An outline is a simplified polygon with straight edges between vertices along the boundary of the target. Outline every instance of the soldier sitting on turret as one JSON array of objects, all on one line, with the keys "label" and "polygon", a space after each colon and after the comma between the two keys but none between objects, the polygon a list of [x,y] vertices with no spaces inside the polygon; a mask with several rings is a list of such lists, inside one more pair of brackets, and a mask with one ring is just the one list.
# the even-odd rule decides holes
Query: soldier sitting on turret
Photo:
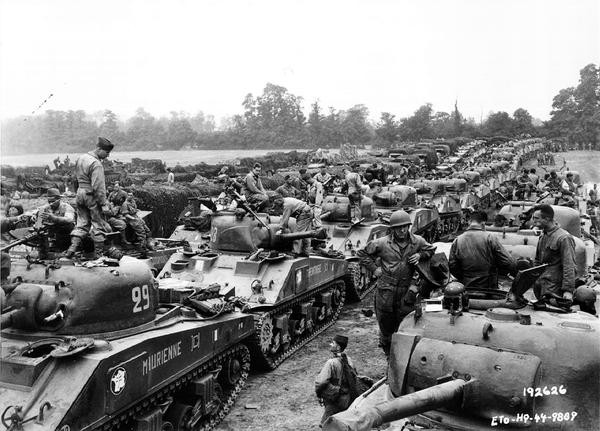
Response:
[{"label": "soldier sitting on turret", "polygon": [[135,244],[138,251],[145,253],[147,249],[152,250],[151,239],[149,235],[150,230],[142,219],[137,214],[138,209],[132,193],[128,193],[127,198],[121,206],[120,212],[124,215],[127,225],[134,231],[136,238]]},{"label": "soldier sitting on turret", "polygon": [[275,192],[279,194],[283,197],[293,197],[297,198],[300,194],[299,190],[295,188],[293,184],[294,180],[289,174],[284,177],[284,184],[276,188]]},{"label": "soldier sitting on turret", "polygon": [[260,163],[255,163],[251,172],[248,173],[245,179],[245,192],[248,203],[256,207],[259,212],[268,205],[269,198],[262,184],[260,177],[262,166]]},{"label": "soldier sitting on turret", "polygon": [[69,247],[71,240],[70,235],[75,226],[76,218],[74,208],[66,202],[61,201],[61,196],[59,190],[55,188],[51,188],[47,190],[47,196],[48,204],[40,208],[34,218],[38,227],[43,227],[47,229],[47,234],[39,236],[39,257],[43,259],[48,257],[48,250],[51,248],[60,251],[64,251]]},{"label": "soldier sitting on turret", "polygon": [[113,231],[119,232],[122,245],[128,245],[132,244],[126,239],[126,229],[127,225],[124,214],[121,213],[121,208],[128,196],[126,191],[121,188],[119,182],[115,182],[112,190],[108,196],[110,213],[107,220]]}]

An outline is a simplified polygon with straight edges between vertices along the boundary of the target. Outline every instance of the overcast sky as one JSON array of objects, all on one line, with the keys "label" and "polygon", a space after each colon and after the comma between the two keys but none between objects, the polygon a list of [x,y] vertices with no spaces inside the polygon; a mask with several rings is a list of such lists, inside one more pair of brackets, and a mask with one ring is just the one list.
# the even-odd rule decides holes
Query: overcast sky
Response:
[{"label": "overcast sky", "polygon": [[[512,112],[522,106],[535,117],[548,120],[552,99],[561,88],[577,85],[580,68],[600,60],[600,0],[422,0],[302,1],[100,0],[0,0],[0,115],[4,118],[49,109],[83,109],[90,113],[107,107],[123,117],[130,117],[140,105],[157,117],[175,110],[195,114],[199,109],[218,118],[243,112],[241,103],[246,93],[260,94],[268,81],[285,87],[293,94],[303,97],[306,112],[316,99],[322,106],[346,109],[356,104],[365,104],[376,121],[383,110],[404,118],[428,101],[436,111],[451,111],[456,98],[462,113],[477,120],[494,110]],[[38,106],[52,93],[53,97],[39,110]]]}]

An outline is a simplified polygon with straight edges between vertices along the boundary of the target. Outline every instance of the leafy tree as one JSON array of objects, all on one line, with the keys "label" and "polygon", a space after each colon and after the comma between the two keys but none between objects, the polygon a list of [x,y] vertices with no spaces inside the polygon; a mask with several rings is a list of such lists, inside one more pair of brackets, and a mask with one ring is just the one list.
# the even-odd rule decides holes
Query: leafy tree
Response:
[{"label": "leafy tree", "polygon": [[113,111],[109,110],[105,110],[103,114],[103,119],[98,131],[99,135],[108,139],[114,142],[120,142],[124,141],[124,134],[119,130],[118,119],[117,115]]},{"label": "leafy tree", "polygon": [[170,149],[178,150],[187,145],[191,146],[196,139],[198,134],[192,127],[187,118],[180,116],[173,112],[172,117],[169,122],[168,125],[166,140]]},{"label": "leafy tree", "polygon": [[360,145],[369,142],[374,136],[372,128],[368,122],[368,108],[362,104],[360,105],[356,105],[346,111],[343,112],[341,116],[341,132],[344,138],[345,142],[355,145]]},{"label": "leafy tree", "polygon": [[403,120],[402,122],[401,137],[403,140],[414,141],[432,137],[432,133],[431,122],[433,110],[431,104],[427,103],[415,111],[414,115]]},{"label": "leafy tree", "polygon": [[376,127],[375,132],[380,139],[389,144],[394,142],[398,139],[399,131],[399,124],[395,119],[395,115],[387,112],[382,112],[379,122]]},{"label": "leafy tree", "polygon": [[522,108],[518,108],[513,114],[513,133],[517,135],[528,134],[534,134],[535,130],[532,121],[532,117],[527,110]]},{"label": "leafy tree", "polygon": [[501,111],[495,113],[491,113],[486,120],[484,124],[484,129],[486,134],[493,135],[502,135],[511,134],[513,126],[512,120],[508,113]]}]

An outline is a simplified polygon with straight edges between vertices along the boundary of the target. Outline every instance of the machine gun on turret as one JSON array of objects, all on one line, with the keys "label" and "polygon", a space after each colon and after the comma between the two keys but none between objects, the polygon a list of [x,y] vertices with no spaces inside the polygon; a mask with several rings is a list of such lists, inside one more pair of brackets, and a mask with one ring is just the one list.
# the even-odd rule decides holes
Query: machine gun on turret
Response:
[{"label": "machine gun on turret", "polygon": [[24,244],[31,242],[35,240],[41,236],[47,233],[47,227],[43,226],[36,229],[32,232],[20,238],[15,240],[0,248],[0,252],[5,252],[19,245]]}]

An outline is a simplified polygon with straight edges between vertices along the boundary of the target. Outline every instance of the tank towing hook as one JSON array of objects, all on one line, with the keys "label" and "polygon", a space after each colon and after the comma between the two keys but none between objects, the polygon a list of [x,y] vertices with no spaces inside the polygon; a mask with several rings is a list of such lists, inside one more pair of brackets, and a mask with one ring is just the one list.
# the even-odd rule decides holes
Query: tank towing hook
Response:
[{"label": "tank towing hook", "polygon": [[[33,416],[27,419],[24,419],[23,406],[13,406],[11,405],[6,408],[2,414],[1,419],[2,424],[10,431],[19,431],[23,430],[23,424],[35,420],[35,423],[39,424],[43,424],[44,420],[44,414],[46,410],[52,409],[52,406],[50,402],[46,401],[40,407],[37,416]],[[15,411],[10,415],[9,419],[10,423],[7,422],[6,414],[12,407]]]}]

